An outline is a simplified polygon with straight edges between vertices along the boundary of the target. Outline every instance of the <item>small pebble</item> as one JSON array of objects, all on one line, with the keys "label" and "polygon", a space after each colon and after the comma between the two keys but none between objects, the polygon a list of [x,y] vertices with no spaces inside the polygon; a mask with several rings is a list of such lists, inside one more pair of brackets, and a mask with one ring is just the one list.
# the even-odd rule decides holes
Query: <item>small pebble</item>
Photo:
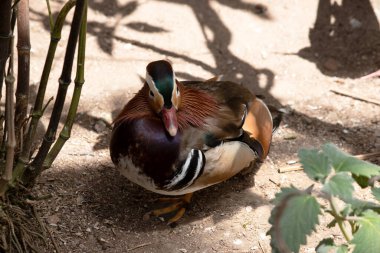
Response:
[{"label": "small pebble", "polygon": [[95,123],[94,128],[94,130],[98,133],[100,133],[104,131],[105,131],[105,130],[107,126],[105,122],[101,120],[99,120]]}]

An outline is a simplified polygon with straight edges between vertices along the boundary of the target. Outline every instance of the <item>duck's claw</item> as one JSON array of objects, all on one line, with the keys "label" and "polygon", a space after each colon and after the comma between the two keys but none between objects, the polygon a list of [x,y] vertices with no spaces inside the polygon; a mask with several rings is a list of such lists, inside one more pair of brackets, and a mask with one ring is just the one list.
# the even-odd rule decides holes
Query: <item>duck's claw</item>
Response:
[{"label": "duck's claw", "polygon": [[172,203],[172,204],[166,207],[158,209],[153,210],[145,214],[143,218],[145,220],[149,220],[152,216],[156,217],[160,217],[173,213],[175,215],[168,220],[168,225],[170,225],[174,223],[180,219],[184,214],[186,210],[186,209],[190,203],[193,193],[189,193],[177,198],[160,198],[159,201],[164,202],[168,202]]}]

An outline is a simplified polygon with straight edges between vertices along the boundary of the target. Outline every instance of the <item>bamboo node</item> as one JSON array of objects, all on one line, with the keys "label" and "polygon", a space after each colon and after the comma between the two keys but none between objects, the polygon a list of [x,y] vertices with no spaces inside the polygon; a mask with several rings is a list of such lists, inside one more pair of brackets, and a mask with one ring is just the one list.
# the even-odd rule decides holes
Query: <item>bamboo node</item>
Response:
[{"label": "bamboo node", "polygon": [[51,40],[50,38],[51,42],[58,43],[60,41],[61,37],[62,36],[58,36],[56,37],[52,35],[51,36]]},{"label": "bamboo node", "polygon": [[59,77],[59,81],[58,81],[60,85],[62,85],[66,87],[68,87],[71,82],[71,79],[69,79],[66,81],[60,78]]},{"label": "bamboo node", "polygon": [[43,140],[47,142],[48,143],[54,143],[55,139],[54,137],[50,137],[44,136]]},{"label": "bamboo node", "polygon": [[5,82],[8,83],[14,83],[15,82],[15,78],[11,75],[7,75],[5,78]]}]

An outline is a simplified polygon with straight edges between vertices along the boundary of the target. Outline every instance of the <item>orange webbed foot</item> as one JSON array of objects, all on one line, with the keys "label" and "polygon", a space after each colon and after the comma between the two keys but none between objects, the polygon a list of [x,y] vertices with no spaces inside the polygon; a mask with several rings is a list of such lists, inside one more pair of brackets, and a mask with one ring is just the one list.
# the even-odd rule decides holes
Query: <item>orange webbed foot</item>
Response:
[{"label": "orange webbed foot", "polygon": [[161,202],[167,202],[172,203],[168,206],[163,208],[153,210],[149,212],[144,215],[144,220],[149,220],[152,216],[157,217],[161,217],[169,214],[174,213],[174,217],[173,215],[168,221],[168,225],[171,225],[178,221],[184,214],[186,210],[186,209],[190,203],[193,193],[189,193],[184,195],[180,197],[172,198],[163,198],[157,199]]}]

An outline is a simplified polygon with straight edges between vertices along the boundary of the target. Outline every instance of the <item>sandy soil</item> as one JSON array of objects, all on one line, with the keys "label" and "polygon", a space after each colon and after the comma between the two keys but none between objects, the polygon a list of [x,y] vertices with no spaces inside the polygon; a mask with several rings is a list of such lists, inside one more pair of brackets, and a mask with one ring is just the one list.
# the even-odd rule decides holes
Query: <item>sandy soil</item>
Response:
[{"label": "sandy soil", "polygon": [[[331,89],[347,90],[363,96],[380,100],[380,79],[362,80],[356,79],[380,68],[380,34],[379,30],[380,2],[375,0],[315,1],[293,0],[284,1],[204,0],[89,0],[89,14],[86,77],[79,113],[71,138],[52,167],[41,176],[35,190],[37,195],[52,194],[51,198],[40,202],[38,209],[40,215],[49,226],[61,252],[270,252],[269,239],[266,235],[271,207],[270,201],[281,186],[294,185],[301,188],[307,188],[311,183],[301,172],[279,174],[277,170],[296,158],[298,149],[304,147],[317,147],[326,142],[332,142],[347,151],[356,154],[372,152],[380,149],[380,106],[331,93]],[[256,175],[250,174],[239,175],[226,182],[196,193],[191,207],[175,229],[170,227],[160,220],[142,221],[143,214],[154,207],[154,201],[158,196],[130,183],[115,170],[109,158],[108,138],[113,117],[141,86],[141,80],[148,62],[163,58],[171,59],[180,80],[204,79],[223,74],[225,79],[241,83],[254,92],[265,96],[267,103],[286,110],[282,125],[273,138],[271,153]],[[31,80],[37,87],[49,40],[49,28],[45,1],[31,1],[31,15],[32,57]],[[66,25],[58,50],[47,98],[55,94],[67,40],[68,25]],[[340,240],[338,232],[319,227],[317,234],[310,237],[302,252],[313,252],[318,241],[330,235]],[[54,14],[65,1],[51,1]],[[330,220],[321,217],[321,224],[325,226]],[[380,160],[372,160],[379,165]]]}]

